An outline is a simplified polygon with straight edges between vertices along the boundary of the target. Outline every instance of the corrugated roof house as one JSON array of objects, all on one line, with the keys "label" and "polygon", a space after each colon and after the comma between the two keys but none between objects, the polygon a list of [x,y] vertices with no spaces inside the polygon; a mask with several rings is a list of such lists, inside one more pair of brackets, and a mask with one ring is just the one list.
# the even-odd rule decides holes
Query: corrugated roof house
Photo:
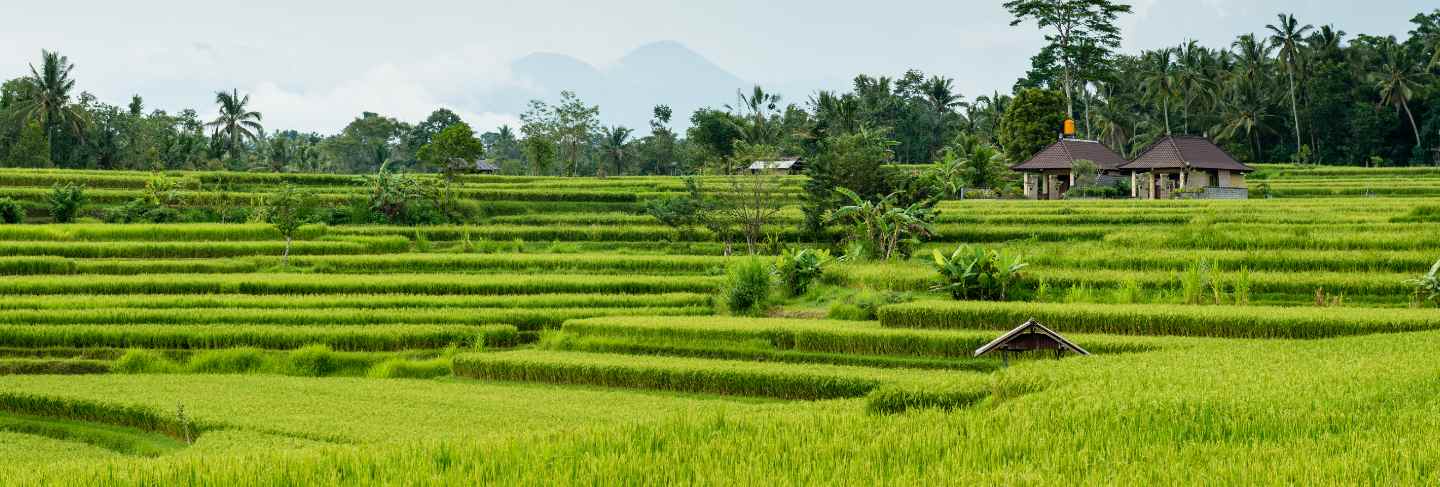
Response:
[{"label": "corrugated roof house", "polygon": [[774,172],[784,174],[796,174],[804,171],[804,162],[803,158],[794,157],[796,158],[786,158],[770,161],[754,161],[747,169],[752,173],[765,171],[766,172]]}]

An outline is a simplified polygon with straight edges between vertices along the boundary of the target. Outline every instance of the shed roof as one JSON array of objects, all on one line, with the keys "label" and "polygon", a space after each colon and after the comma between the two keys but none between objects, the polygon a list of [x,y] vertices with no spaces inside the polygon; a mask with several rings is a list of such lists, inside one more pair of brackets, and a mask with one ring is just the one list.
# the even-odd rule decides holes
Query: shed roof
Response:
[{"label": "shed roof", "polygon": [[1191,168],[1225,170],[1240,172],[1252,172],[1254,169],[1236,160],[1224,150],[1206,138],[1194,136],[1168,136],[1150,145],[1136,160],[1121,167],[1124,170],[1168,169]]},{"label": "shed roof", "polygon": [[1007,345],[1021,340],[1029,335],[1039,335],[1051,339],[1062,349],[1067,349],[1081,355],[1090,355],[1087,351],[1032,318],[1023,324],[974,351],[974,356],[978,357],[997,350],[1005,350]]},{"label": "shed roof", "polygon": [[803,164],[803,159],[799,158],[785,158],[771,161],[755,161],[750,165],[748,169],[753,171],[768,170],[790,170],[796,168],[796,166]]},{"label": "shed roof", "polygon": [[497,166],[485,159],[481,159],[476,161],[475,162],[475,170],[479,172],[496,172],[500,169]]},{"label": "shed roof", "polygon": [[1023,172],[1034,172],[1052,169],[1071,169],[1074,161],[1083,160],[1089,160],[1095,163],[1100,170],[1114,170],[1127,163],[1121,156],[1097,141],[1076,139],[1062,139],[1042,150],[1023,163],[1012,166],[1012,170]]}]

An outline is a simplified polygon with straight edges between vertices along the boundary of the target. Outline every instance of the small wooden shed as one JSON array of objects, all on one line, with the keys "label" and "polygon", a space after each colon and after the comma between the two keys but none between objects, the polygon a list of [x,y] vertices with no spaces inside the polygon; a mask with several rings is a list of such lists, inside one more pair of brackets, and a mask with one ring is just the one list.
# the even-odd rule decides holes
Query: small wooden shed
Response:
[{"label": "small wooden shed", "polygon": [[1057,356],[1066,351],[1070,351],[1079,355],[1090,355],[1090,353],[1034,319],[1028,321],[976,350],[973,356],[980,357],[997,351],[1004,352],[1022,352],[1038,350],[1054,350]]},{"label": "small wooden shed", "polygon": [[475,172],[481,174],[492,175],[498,173],[499,169],[498,166],[485,159],[481,159],[476,161],[475,162]]}]

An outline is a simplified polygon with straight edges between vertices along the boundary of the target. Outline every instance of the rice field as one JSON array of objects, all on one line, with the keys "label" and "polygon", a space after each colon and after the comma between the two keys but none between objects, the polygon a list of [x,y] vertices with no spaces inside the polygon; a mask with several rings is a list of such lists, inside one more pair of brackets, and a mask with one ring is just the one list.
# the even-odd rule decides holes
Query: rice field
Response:
[{"label": "rice field", "polygon": [[[0,226],[0,485],[543,485],[766,484],[793,485],[1058,484],[1433,484],[1440,480],[1438,365],[1429,351],[1440,344],[1440,311],[1416,301],[1413,284],[1440,256],[1440,170],[1430,168],[1367,169],[1272,165],[1250,180],[1254,199],[1243,201],[944,201],[932,237],[907,260],[830,262],[808,293],[771,297],[765,312],[745,317],[727,310],[727,270],[740,261],[709,229],[671,229],[645,213],[647,203],[686,192],[678,177],[575,178],[466,176],[459,195],[480,216],[463,225],[310,224],[301,229],[283,264],[284,241],[274,227],[260,223],[50,223],[45,197],[53,183],[85,183],[94,215],[143,195],[153,173],[0,169],[0,194],[26,206],[28,223]],[[175,171],[167,174],[191,213],[252,205],[284,182],[313,191],[322,205],[339,208],[364,195],[358,176]],[[958,301],[938,291],[929,253],[953,249],[972,244],[1024,256],[1024,289],[1008,302]],[[1040,321],[1089,351],[1089,357],[1038,353],[974,356],[974,351],[1029,318]],[[763,228],[773,247],[831,247],[801,230],[803,177],[786,177],[779,197],[786,207]]]}]

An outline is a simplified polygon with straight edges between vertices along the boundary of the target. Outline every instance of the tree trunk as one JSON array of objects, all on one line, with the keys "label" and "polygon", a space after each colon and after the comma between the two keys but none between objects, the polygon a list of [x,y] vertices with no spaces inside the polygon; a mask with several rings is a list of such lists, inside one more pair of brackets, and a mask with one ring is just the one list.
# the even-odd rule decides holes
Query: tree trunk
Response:
[{"label": "tree trunk", "polygon": [[285,240],[285,247],[282,256],[282,266],[287,267],[289,266],[289,261],[288,259],[290,254],[292,241],[292,237],[286,235]]},{"label": "tree trunk", "polygon": [[1301,149],[1302,141],[1301,136],[1300,123],[1298,117],[1298,106],[1296,98],[1296,90],[1294,78],[1293,67],[1288,70],[1287,69],[1290,89],[1290,96],[1292,104],[1292,119],[1295,125],[1296,147],[1297,155]]},{"label": "tree trunk", "polygon": [[1402,102],[1402,105],[1412,126],[1412,130],[1414,134],[1416,142],[1416,147],[1417,149],[1421,148],[1422,141],[1412,113],[1408,106],[1408,102]]},{"label": "tree trunk", "polygon": [[1170,115],[1168,107],[1168,97],[1166,98],[1162,98],[1162,107],[1164,111],[1165,133],[1168,136],[1172,135],[1170,119]]}]

